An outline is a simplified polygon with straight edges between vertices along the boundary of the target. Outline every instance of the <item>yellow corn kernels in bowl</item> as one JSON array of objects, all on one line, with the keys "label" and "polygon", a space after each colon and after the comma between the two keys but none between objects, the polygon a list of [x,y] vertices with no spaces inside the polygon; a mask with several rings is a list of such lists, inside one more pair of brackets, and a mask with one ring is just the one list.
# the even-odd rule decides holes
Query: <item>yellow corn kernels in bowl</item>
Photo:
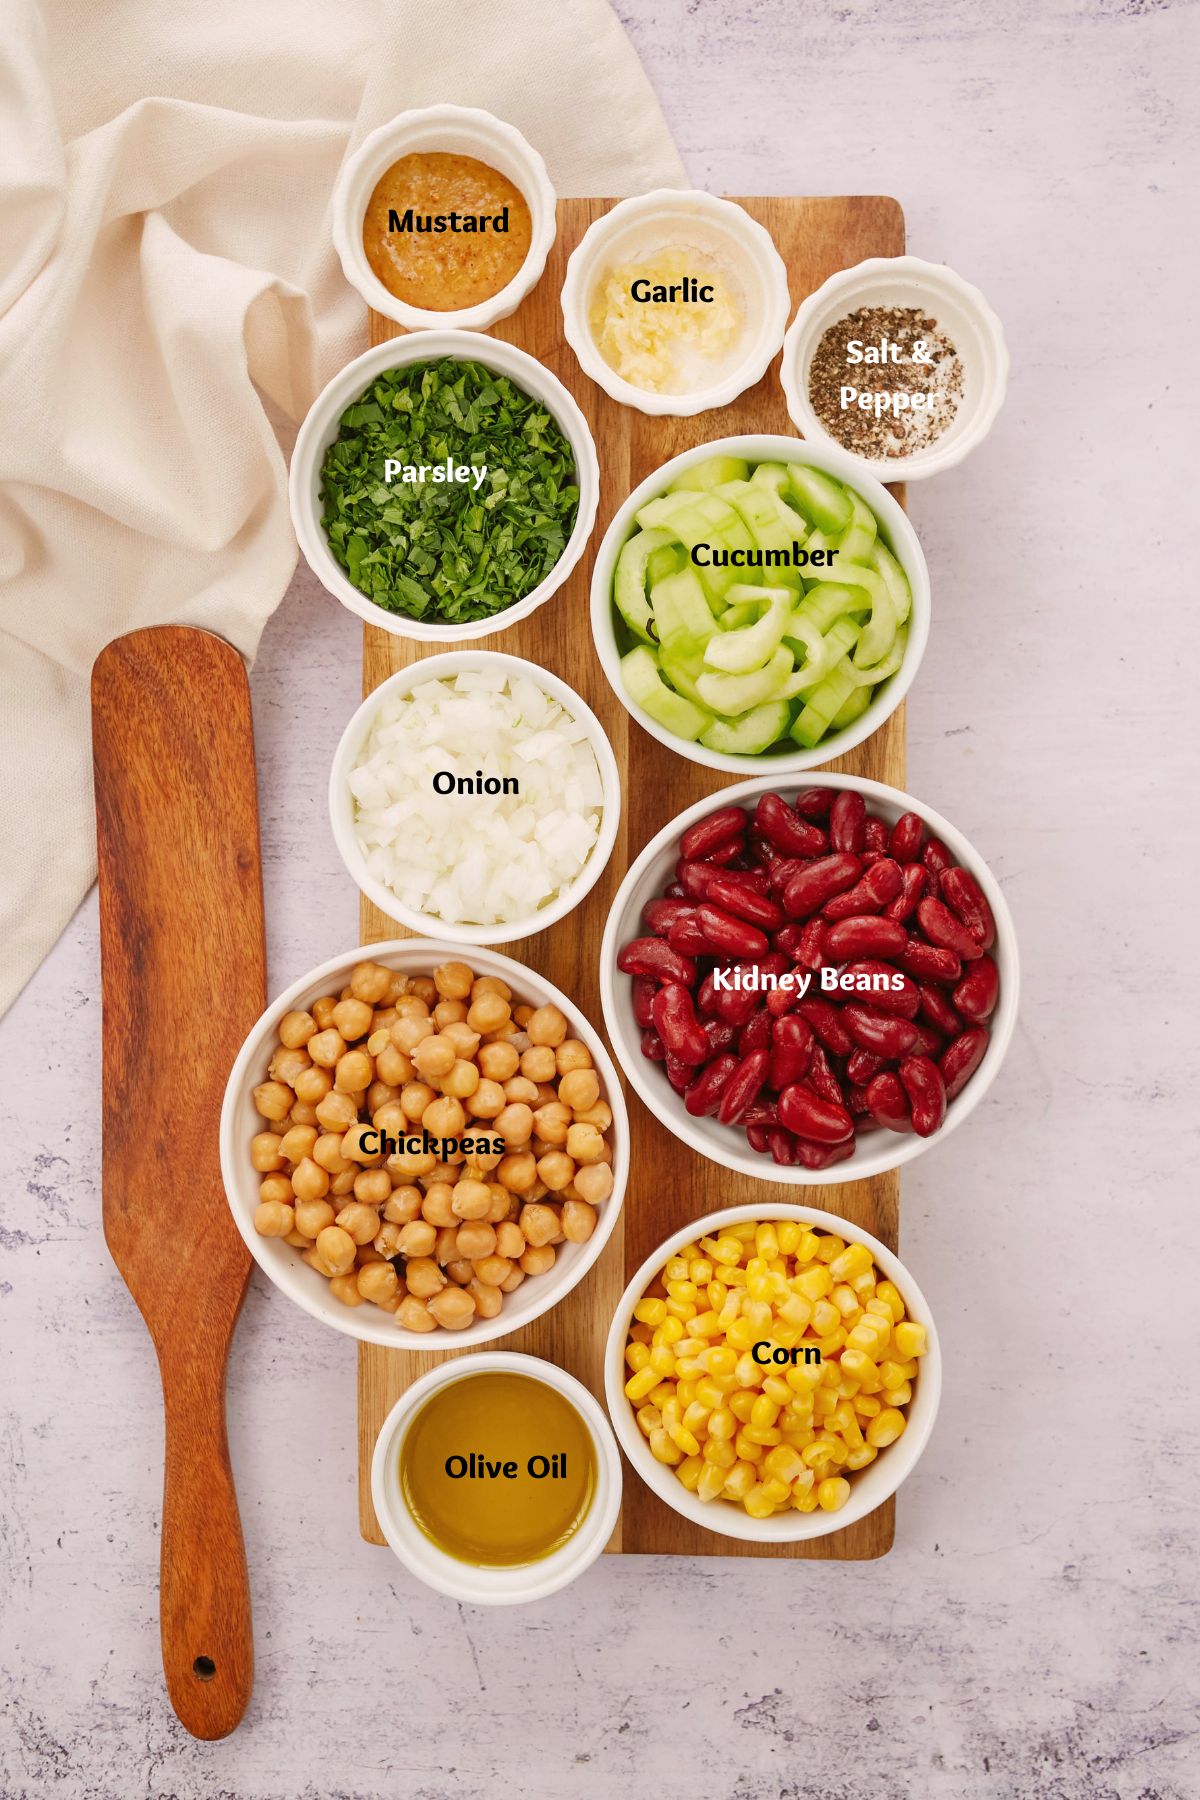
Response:
[{"label": "yellow corn kernels in bowl", "polygon": [[893,1281],[881,1277],[868,1247],[794,1220],[735,1222],[674,1252],[633,1310],[624,1354],[628,1373],[624,1389],[652,1455],[701,1501],[726,1500],[757,1520],[788,1510],[838,1512],[849,1500],[853,1476],[904,1433],[920,1360],[927,1350],[926,1326],[907,1318],[904,1299]]}]

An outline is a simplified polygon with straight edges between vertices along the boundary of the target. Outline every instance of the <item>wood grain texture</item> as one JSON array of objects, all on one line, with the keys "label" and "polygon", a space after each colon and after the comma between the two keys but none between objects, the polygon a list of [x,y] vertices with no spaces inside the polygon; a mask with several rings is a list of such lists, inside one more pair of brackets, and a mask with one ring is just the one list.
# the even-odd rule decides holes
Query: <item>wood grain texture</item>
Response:
[{"label": "wood grain texture", "polygon": [[223,1737],[238,1724],[251,1694],[253,1654],[247,1569],[226,1439],[225,1364],[252,1262],[226,1205],[219,1164],[217,1124],[227,1075],[245,1035],[265,1005],[265,954],[253,738],[247,675],[238,652],[214,635],[182,626],[130,633],[104,649],[92,672],[92,696],[103,996],[103,1207],[106,1243],[145,1320],[158,1355],[166,1419],[160,1590],[162,1650],[170,1701],[187,1731],[203,1739]]},{"label": "wood grain texture", "polygon": [[[610,519],[632,488],[668,458],[698,443],[739,432],[794,432],[786,412],[775,359],[764,380],[727,408],[691,419],[652,418],[617,405],[583,375],[563,338],[558,298],[567,258],[591,221],[612,201],[560,201],[557,239],[542,280],[514,315],[495,330],[549,366],[579,402],[591,425],[600,463],[602,497],[589,553],[558,595],[529,619],[479,642],[529,659],[554,671],[585,698],[605,725],[623,775],[624,813],[610,866],[587,900],[552,930],[503,949],[571,993],[599,1028],[598,948],[609,906],[625,870],[644,844],[685,807],[736,779],[692,764],[645,735],[611,692],[592,649],[587,600],[592,558]],[[578,1288],[549,1315],[499,1344],[560,1362],[603,1400],[602,1352],[611,1318],[629,1275],[672,1232],[705,1212],[740,1203],[802,1202],[839,1213],[896,1247],[899,1175],[802,1190],[748,1179],[699,1157],[675,1139],[628,1090],[632,1142],[631,1176],[622,1219],[600,1260]],[[788,268],[793,307],[839,268],[904,250],[904,218],[896,201],[884,197],[743,199],[741,203],[770,231]],[[800,1545],[759,1546],[704,1531],[662,1504],[627,1466],[622,1514],[609,1549],[637,1553],[861,1559],[886,1554],[895,1533],[892,1501],[841,1532]],[[368,1542],[384,1543],[370,1500],[370,1461],[379,1427],[398,1395],[440,1356],[359,1346],[359,1527]],[[829,767],[904,786],[904,715],[902,707],[870,740]],[[364,630],[364,693],[435,646],[421,646],[367,625]],[[364,899],[361,938],[367,944],[405,934]],[[398,327],[372,313],[372,343],[400,334]]]}]

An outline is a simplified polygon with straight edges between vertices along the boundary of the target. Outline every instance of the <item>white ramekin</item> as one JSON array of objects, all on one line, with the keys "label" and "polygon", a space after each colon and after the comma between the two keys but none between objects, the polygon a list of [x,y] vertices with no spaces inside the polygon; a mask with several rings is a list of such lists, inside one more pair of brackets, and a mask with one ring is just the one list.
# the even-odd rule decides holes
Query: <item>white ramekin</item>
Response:
[{"label": "white ramekin", "polygon": [[[826,764],[864,741],[896,710],[912,685],[926,648],[931,614],[929,577],[923,551],[905,511],[879,482],[850,466],[843,451],[778,435],[747,435],[719,439],[693,447],[670,460],[641,482],[613,517],[596,552],[591,582],[590,608],[593,636],[606,679],[627,711],[648,734],[690,762],[736,774],[767,770],[780,777]],[[741,757],[716,751],[674,735],[642,709],[627,692],[621,672],[612,587],[618,557],[633,529],[636,510],[663,493],[671,479],[684,469],[715,455],[735,456],[756,463],[769,460],[805,464],[850,484],[876,515],[885,542],[902,566],[913,594],[907,642],[900,668],[879,686],[866,709],[849,727],[828,734],[812,749]]]},{"label": "white ramekin", "polygon": [[[1002,325],[980,291],[946,267],[909,256],[873,258],[835,274],[801,304],[784,340],[781,376],[790,418],[805,438],[829,444],[858,469],[886,482],[920,480],[958,464],[986,437],[1005,398],[1009,361]],[[808,382],[811,361],[825,330],[859,307],[881,307],[927,309],[955,345],[963,367],[963,389],[952,424],[929,446],[904,457],[869,458],[850,451],[827,431],[809,401]],[[885,372],[880,368],[862,371],[878,379]]]},{"label": "white ramekin", "polygon": [[[598,718],[575,691],[545,668],[499,652],[465,650],[420,659],[393,675],[363,701],[346,727],[333,760],[328,792],[333,836],[345,866],[359,888],[378,909],[404,927],[417,932],[435,931],[448,942],[476,945],[521,940],[556,923],[581,902],[605,870],[614,846],[621,810],[621,783],[614,752]],[[481,925],[449,922],[404,906],[392,890],[371,876],[355,830],[355,804],[348,780],[383,700],[406,693],[419,684],[490,666],[534,682],[584,726],[599,769],[604,793],[599,836],[580,874],[542,909],[510,921]]]},{"label": "white ramekin", "polygon": [[[786,268],[768,232],[739,205],[699,190],[658,189],[620,202],[591,225],[569,259],[561,298],[565,334],[584,371],[614,400],[651,415],[689,416],[726,405],[762,378],[781,345],[790,305]],[[678,244],[714,254],[740,273],[746,320],[742,357],[728,375],[704,390],[675,395],[648,392],[626,381],[603,359],[593,339],[588,316],[590,298],[598,278],[611,264],[655,253]]]},{"label": "white ramekin", "polygon": [[[556,234],[556,198],[542,157],[515,128],[484,110],[444,104],[402,113],[370,134],[343,166],[334,189],[332,204],[332,235],[346,278],[372,309],[411,330],[453,328],[479,331],[510,315],[540,278]],[[532,229],[530,248],[517,274],[493,296],[471,307],[436,311],[409,305],[392,294],[373,272],[363,246],[363,222],[369,198],[382,175],[404,155],[435,152],[458,154],[483,162],[508,178],[521,191],[530,209]]]},{"label": "white ramekin", "polygon": [[273,1001],[249,1033],[235,1061],[226,1086],[220,1121],[220,1152],[223,1183],[234,1220],[253,1257],[273,1284],[314,1318],[352,1338],[390,1348],[442,1352],[472,1348],[507,1335],[548,1312],[575,1287],[599,1257],[617,1222],[629,1173],[629,1124],[621,1085],[601,1036],[572,1001],[539,973],[491,949],[473,948],[468,959],[477,974],[499,976],[522,1002],[559,1005],[569,1021],[570,1034],[586,1044],[601,1082],[602,1097],[612,1110],[613,1193],[598,1209],[598,1223],[589,1241],[558,1245],[555,1264],[545,1275],[529,1278],[505,1301],[501,1313],[492,1320],[478,1319],[463,1330],[414,1333],[397,1326],[394,1317],[369,1302],[353,1309],[336,1300],[324,1278],[301,1261],[301,1252],[279,1239],[259,1236],[253,1224],[261,1178],[250,1163],[250,1139],[265,1127],[253,1105],[253,1089],[263,1080],[277,1041],[278,1023],[289,1010],[306,1008],[321,995],[340,991],[356,963],[368,959],[411,974],[427,974],[445,960],[464,960],[462,946],[442,940],[412,938],[357,947],[326,962],[298,980]]},{"label": "white ramekin", "polygon": [[[381,1427],[372,1460],[372,1501],[387,1542],[406,1568],[433,1589],[460,1602],[478,1605],[508,1605],[543,1599],[571,1583],[601,1555],[615,1526],[621,1504],[622,1470],[617,1445],[603,1409],[582,1383],[555,1365],[536,1357],[510,1352],[487,1352],[453,1359],[416,1380],[397,1401]],[[431,1394],[449,1383],[488,1371],[504,1371],[541,1381],[568,1399],[576,1408],[588,1430],[595,1456],[596,1486],[589,1512],[566,1544],[534,1563],[508,1568],[477,1567],[460,1561],[438,1548],[413,1520],[403,1496],[399,1474],[399,1454],[405,1434]]]},{"label": "white ramekin", "polygon": [[[621,1069],[654,1116],[680,1140],[713,1162],[765,1182],[798,1186],[828,1186],[863,1179],[907,1164],[942,1142],[974,1111],[995,1079],[1015,1029],[1019,989],[1019,962],[1015,929],[1001,889],[980,854],[958,830],[926,804],[891,786],[846,774],[819,772],[806,775],[802,784],[767,775],[722,789],[682,812],[648,843],[627,873],[613,901],[600,951],[601,1002],[609,1038]],[[641,909],[672,881],[681,834],[719,807],[745,805],[752,810],[762,793],[781,790],[790,799],[802,786],[855,790],[892,825],[905,812],[915,812],[979,883],[996,919],[996,941],[991,951],[1000,975],[1000,999],[989,1023],[990,1037],[984,1059],[960,1095],[950,1103],[943,1127],[929,1138],[883,1130],[868,1134],[849,1159],[822,1170],[782,1166],[752,1150],[740,1129],[687,1114],[682,1097],[672,1088],[661,1065],[644,1058],[632,1007],[631,978],[616,969],[617,954],[627,941],[646,934]]]},{"label": "white ramekin", "polygon": [[[599,497],[599,471],[593,439],[586,419],[569,392],[543,364],[506,342],[460,331],[430,331],[390,340],[361,354],[334,377],[314,402],[297,435],[289,472],[289,500],[294,529],[304,556],[324,586],[362,620],[400,636],[425,642],[450,643],[478,639],[508,628],[529,615],[559,590],[579,561],[593,529]],[[451,624],[419,621],[385,610],[354,586],[330,550],[321,521],[321,469],[327,446],[336,438],[342,414],[382,371],[446,358],[477,362],[510,380],[545,405],[570,443],[574,455],[579,497],[576,521],[557,564],[537,587],[516,604],[488,619]]]},{"label": "white ramekin", "polygon": [[[788,1543],[814,1539],[841,1530],[866,1516],[892,1495],[917,1464],[929,1440],[938,1411],[942,1377],[940,1345],[932,1313],[918,1285],[900,1260],[870,1233],[833,1214],[807,1207],[768,1201],[723,1210],[692,1222],[665,1241],[636,1272],[617,1308],[607,1342],[605,1358],[606,1397],[618,1441],[638,1475],[668,1506],[697,1524],[721,1535],[748,1541]],[[623,1389],[628,1373],[623,1356],[633,1309],[670,1256],[684,1245],[746,1220],[793,1220],[867,1246],[883,1274],[896,1285],[904,1300],[907,1316],[927,1326],[928,1346],[913,1385],[913,1398],[905,1410],[908,1423],[902,1436],[865,1468],[850,1475],[851,1494],[845,1506],[837,1512],[780,1513],[763,1520],[752,1519],[740,1506],[719,1499],[706,1503],[683,1487],[670,1467],[656,1461],[637,1423],[634,1410]]]}]

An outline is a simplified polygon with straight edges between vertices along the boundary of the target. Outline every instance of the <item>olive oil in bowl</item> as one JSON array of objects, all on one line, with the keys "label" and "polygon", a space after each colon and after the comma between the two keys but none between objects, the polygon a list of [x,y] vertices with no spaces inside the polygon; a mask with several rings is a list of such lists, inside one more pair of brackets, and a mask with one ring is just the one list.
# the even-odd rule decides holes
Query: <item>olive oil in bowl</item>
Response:
[{"label": "olive oil in bowl", "polygon": [[411,1517],[424,1535],[445,1554],[476,1567],[500,1569],[524,1566],[548,1557],[568,1542],[587,1517],[597,1486],[596,1452],[590,1428],[568,1397],[538,1378],[494,1368],[446,1382],[432,1392],[404,1434],[398,1453],[400,1490]]}]

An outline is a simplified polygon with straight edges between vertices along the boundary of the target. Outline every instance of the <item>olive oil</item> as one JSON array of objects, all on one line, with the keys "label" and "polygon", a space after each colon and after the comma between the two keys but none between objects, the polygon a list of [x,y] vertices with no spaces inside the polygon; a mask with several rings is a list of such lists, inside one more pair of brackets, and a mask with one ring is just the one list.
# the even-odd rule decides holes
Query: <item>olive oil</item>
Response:
[{"label": "olive oil", "polygon": [[398,1452],[401,1491],[414,1521],[431,1541],[450,1556],[478,1567],[516,1567],[543,1559],[565,1543],[585,1519],[596,1490],[596,1457],[589,1429],[570,1399],[539,1380],[497,1369],[463,1377],[435,1391],[414,1418]]}]

